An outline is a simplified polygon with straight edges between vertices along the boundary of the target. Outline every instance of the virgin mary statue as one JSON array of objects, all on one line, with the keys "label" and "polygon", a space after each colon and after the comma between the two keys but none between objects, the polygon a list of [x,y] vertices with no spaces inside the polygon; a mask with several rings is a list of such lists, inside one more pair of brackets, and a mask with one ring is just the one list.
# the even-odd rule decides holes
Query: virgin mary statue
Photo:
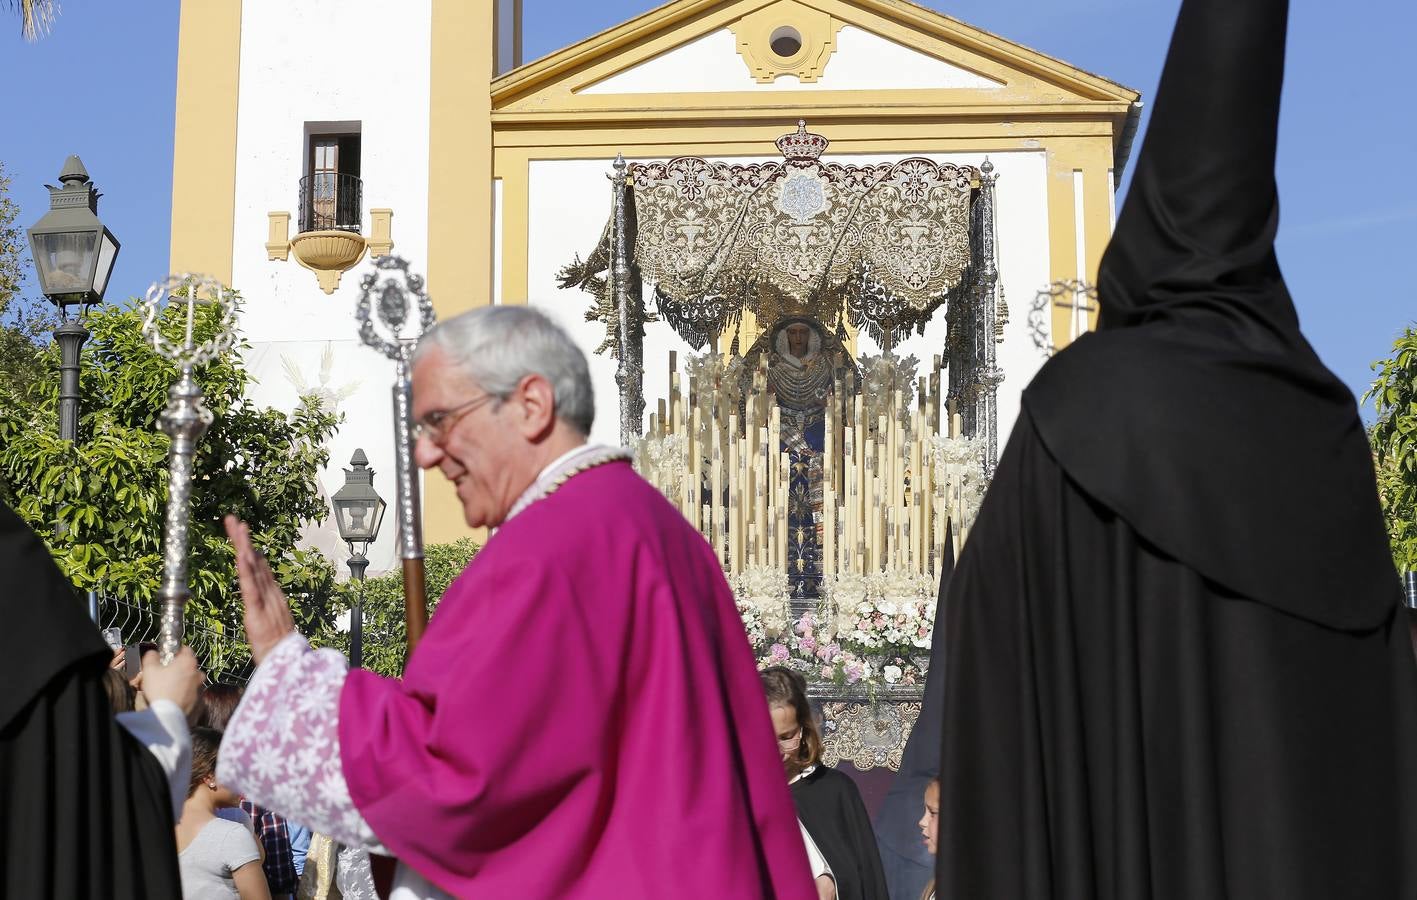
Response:
[{"label": "virgin mary statue", "polygon": [[778,320],[758,342],[745,360],[748,372],[754,371],[758,354],[768,353],[767,385],[781,411],[781,450],[789,455],[789,477],[787,550],[789,582],[793,598],[817,598],[822,574],[821,541],[823,498],[825,415],[827,402],[832,398],[836,361],[845,357],[840,341],[813,318],[798,316]]}]

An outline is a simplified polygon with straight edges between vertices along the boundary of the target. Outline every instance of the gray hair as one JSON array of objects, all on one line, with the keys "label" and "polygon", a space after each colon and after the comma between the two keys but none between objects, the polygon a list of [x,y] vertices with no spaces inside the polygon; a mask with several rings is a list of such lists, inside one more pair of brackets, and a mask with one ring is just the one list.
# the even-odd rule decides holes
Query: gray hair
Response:
[{"label": "gray hair", "polygon": [[484,391],[505,401],[527,375],[541,375],[552,385],[556,416],[587,436],[594,422],[594,396],[586,357],[565,331],[544,314],[524,305],[494,305],[474,309],[438,323],[421,338],[414,355],[415,362],[433,348],[440,349],[461,372]]}]

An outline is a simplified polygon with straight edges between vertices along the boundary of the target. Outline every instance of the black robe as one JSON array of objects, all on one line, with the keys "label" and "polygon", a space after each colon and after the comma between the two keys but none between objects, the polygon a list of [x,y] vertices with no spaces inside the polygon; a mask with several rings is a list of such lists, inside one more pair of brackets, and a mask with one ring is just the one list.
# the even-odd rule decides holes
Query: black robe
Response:
[{"label": "black robe", "polygon": [[889,900],[875,836],[864,804],[855,783],[846,775],[828,766],[818,765],[811,773],[793,783],[791,789],[798,816],[830,867],[836,880],[838,900]]},{"label": "black robe", "polygon": [[1051,360],[1024,393],[1023,407],[952,582],[948,604],[938,879],[940,897],[1150,900],[1154,898],[1417,898],[1417,675],[1375,488],[1371,459],[1352,396],[1304,341],[1272,247],[1279,214],[1273,173],[1287,12],[1286,0],[1184,0],[1134,183],[1100,270],[1100,327]]},{"label": "black robe", "polygon": [[150,752],[117,723],[101,679],[112,654],[39,540],[9,508],[0,503],[0,572],[5,572],[6,586],[0,593],[0,618],[10,635],[5,691],[0,694],[0,898],[114,898],[120,900],[181,897],[170,793],[164,770]]},{"label": "black robe", "polygon": [[934,619],[928,670],[923,693],[921,715],[910,731],[902,756],[901,765],[876,815],[874,827],[889,893],[894,900],[917,900],[934,877],[935,861],[924,842],[919,826],[924,810],[924,793],[931,780],[939,776],[942,701],[945,670],[946,599],[955,563],[952,523],[947,523],[945,539],[945,556],[941,562],[936,614]]}]

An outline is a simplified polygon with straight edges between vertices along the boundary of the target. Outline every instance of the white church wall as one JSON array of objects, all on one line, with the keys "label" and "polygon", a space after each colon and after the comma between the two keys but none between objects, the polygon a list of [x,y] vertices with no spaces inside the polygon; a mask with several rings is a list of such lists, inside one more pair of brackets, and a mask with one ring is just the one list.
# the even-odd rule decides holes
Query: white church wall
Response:
[{"label": "white church wall", "polygon": [[793,75],[780,75],[771,82],[759,83],[753,78],[743,57],[738,53],[735,35],[727,28],[716,30],[579,90],[583,94],[698,93],[736,91],[792,91],[930,89],[964,88],[999,89],[1003,84],[855,26],[845,24],[836,35],[836,46],[817,81],[803,82]]},{"label": "white church wall", "polygon": [[[415,270],[426,271],[430,0],[406,0],[395,9],[372,0],[248,0],[243,6],[238,116],[232,285],[244,294],[243,331],[253,346],[246,359],[257,382],[250,391],[253,401],[290,411],[299,399],[296,381],[337,396],[345,420],[328,446],[331,461],[320,477],[324,491],[332,494],[344,483],[343,469],[356,447],[364,447],[377,474],[376,488],[392,506],[394,498],[390,394],[393,365],[358,342],[353,314],[362,276],[373,268],[368,258],[343,276],[333,296],[320,291],[314,274],[294,261],[268,261],[265,246],[269,211],[290,211],[292,238],[297,231],[299,180],[307,172],[307,123],[351,123],[361,135],[362,223],[367,230],[370,208],[391,207],[394,252],[410,260]],[[370,576],[397,565],[394,522],[388,518],[371,553]],[[330,520],[311,527],[307,539],[337,561],[343,578],[346,553]],[[367,37],[376,30],[380,40],[372,47]]]},{"label": "white church wall", "polygon": [[[610,196],[604,175],[610,171],[610,160],[533,161],[530,166],[528,284],[530,302],[558,320],[588,354],[595,388],[597,416],[593,439],[617,444],[619,413],[614,358],[593,352],[604,338],[603,325],[583,319],[591,298],[583,292],[559,289],[554,275],[563,265],[590,252],[610,213]],[[1027,309],[1035,292],[1049,281],[1048,215],[1046,201],[1046,155],[1042,150],[991,154],[998,176],[998,213],[1002,284],[1012,313],[997,355],[1006,377],[999,394],[999,431],[1001,447],[1018,414],[1020,392],[1045,360],[1026,328]],[[663,322],[648,326],[645,344],[645,420],[668,390],[667,354],[678,349],[681,359],[692,350]],[[938,315],[922,336],[914,336],[900,347],[901,354],[915,354],[925,365],[943,349],[945,333],[944,315]],[[830,161],[857,164],[922,155],[940,162],[978,165],[983,154],[833,154]],[[867,335],[859,339],[859,352],[880,352]],[[733,162],[752,163],[777,157],[732,157]]]}]

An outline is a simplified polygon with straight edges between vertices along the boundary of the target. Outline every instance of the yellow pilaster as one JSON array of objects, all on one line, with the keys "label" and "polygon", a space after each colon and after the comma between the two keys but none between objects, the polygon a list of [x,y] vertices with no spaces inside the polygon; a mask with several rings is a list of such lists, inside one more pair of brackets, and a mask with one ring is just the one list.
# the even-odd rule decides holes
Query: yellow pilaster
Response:
[{"label": "yellow pilaster", "polygon": [[[1099,264],[1111,235],[1111,221],[1109,169],[1112,163],[1111,140],[1094,138],[1053,139],[1048,144],[1048,186],[1050,281],[1056,282],[1078,279],[1096,286]],[[1067,307],[1054,305],[1051,317],[1053,345],[1059,350],[1071,343],[1075,328],[1073,311]],[[1088,329],[1096,328],[1096,310],[1088,314]],[[1082,247],[1081,261],[1079,257],[1079,239]]]},{"label": "yellow pilaster", "polygon": [[[427,285],[440,320],[492,301],[493,175],[490,85],[495,61],[496,0],[433,0],[430,45],[429,176]],[[428,542],[447,542],[468,533],[453,486],[439,475],[425,478],[424,523]]]},{"label": "yellow pilaster", "polygon": [[529,158],[524,154],[498,154],[497,176],[502,180],[501,225],[502,230],[501,289],[500,302],[506,304],[524,304],[528,301],[529,243]]},{"label": "yellow pilaster", "polygon": [[240,71],[241,0],[182,0],[180,12],[169,271],[208,274],[229,285],[232,277],[237,140],[237,107]]}]

